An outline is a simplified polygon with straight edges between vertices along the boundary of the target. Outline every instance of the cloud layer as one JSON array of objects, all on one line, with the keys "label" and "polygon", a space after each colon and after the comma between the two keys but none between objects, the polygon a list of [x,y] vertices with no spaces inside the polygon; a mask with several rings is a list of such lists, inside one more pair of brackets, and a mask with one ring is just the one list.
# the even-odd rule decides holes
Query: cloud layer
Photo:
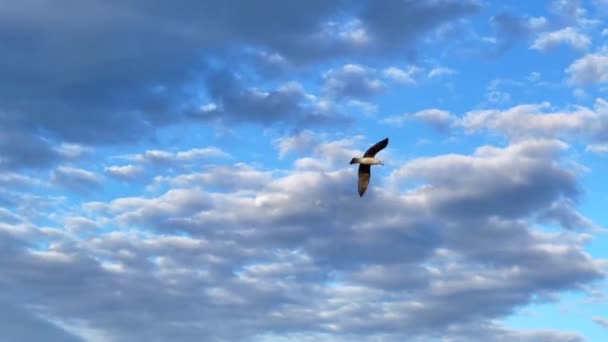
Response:
[{"label": "cloud layer", "polygon": [[[32,321],[42,317],[77,336],[102,336],[113,341],[126,341],[144,337],[154,342],[173,338],[186,341],[205,336],[210,340],[263,340],[269,336],[316,336],[321,340],[392,340],[448,336],[462,342],[474,336],[486,336],[490,342],[514,337],[524,341],[583,341],[575,334],[540,331],[514,331],[491,322],[516,308],[568,289],[580,289],[605,275],[600,261],[590,257],[582,248],[588,237],[586,224],[566,225],[563,220],[555,221],[571,232],[549,232],[536,228],[536,223],[547,221],[547,213],[563,212],[581,216],[572,206],[556,206],[565,199],[577,200],[577,174],[558,161],[565,144],[552,140],[529,140],[503,148],[483,146],[472,155],[448,155],[412,160],[384,179],[376,177],[364,202],[355,197],[355,170],[331,166],[314,171],[293,169],[275,173],[245,165],[214,166],[199,175],[187,173],[165,178],[171,188],[156,194],[82,203],[81,217],[66,218],[65,227],[36,227],[26,224],[0,224],[3,272],[0,278],[6,289],[0,298],[11,305],[25,304]],[[351,142],[319,142],[313,154],[319,165],[331,165],[332,154],[352,154]],[[383,182],[406,183],[413,179],[423,180],[421,185],[399,191],[379,188]],[[116,228],[105,233],[89,234],[102,228],[90,219]],[[44,241],[48,248],[33,248]]]}]

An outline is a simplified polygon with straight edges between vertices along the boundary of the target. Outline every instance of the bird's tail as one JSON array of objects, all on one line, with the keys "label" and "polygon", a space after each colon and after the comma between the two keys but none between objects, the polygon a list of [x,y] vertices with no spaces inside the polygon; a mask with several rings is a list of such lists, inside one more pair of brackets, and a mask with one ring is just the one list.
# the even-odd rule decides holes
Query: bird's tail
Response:
[{"label": "bird's tail", "polygon": [[360,162],[359,158],[355,158],[357,157],[353,158],[352,159],[350,162],[350,164],[356,164]]}]

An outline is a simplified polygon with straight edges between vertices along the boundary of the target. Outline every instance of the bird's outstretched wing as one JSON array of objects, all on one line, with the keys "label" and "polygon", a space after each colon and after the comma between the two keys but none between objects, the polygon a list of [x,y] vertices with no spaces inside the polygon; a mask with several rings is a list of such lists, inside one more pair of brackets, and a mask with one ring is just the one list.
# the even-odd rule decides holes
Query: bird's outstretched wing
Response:
[{"label": "bird's outstretched wing", "polygon": [[359,164],[358,175],[358,190],[360,197],[365,193],[369,184],[370,179],[371,175],[370,170],[370,165]]},{"label": "bird's outstretched wing", "polygon": [[374,157],[376,154],[378,152],[385,148],[388,144],[389,140],[390,139],[386,138],[383,140],[378,142],[372,146],[364,153],[364,157]]}]

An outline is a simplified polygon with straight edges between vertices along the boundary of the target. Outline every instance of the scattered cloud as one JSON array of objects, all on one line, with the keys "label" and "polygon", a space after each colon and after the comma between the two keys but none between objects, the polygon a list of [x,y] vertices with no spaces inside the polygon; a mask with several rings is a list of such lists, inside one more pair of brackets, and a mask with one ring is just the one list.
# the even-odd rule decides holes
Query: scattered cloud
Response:
[{"label": "scattered cloud", "polygon": [[233,166],[216,166],[205,168],[200,172],[188,174],[183,174],[172,177],[166,177],[156,180],[165,182],[174,186],[185,187],[198,187],[202,186],[208,189],[225,189],[234,191],[238,190],[242,191],[249,190],[254,190],[267,183],[272,179],[272,173],[267,171],[260,171],[255,169],[248,165],[242,163],[238,163]]},{"label": "scattered cloud", "polygon": [[531,49],[542,50],[544,51],[549,50],[561,44],[569,45],[575,49],[580,50],[587,50],[591,45],[591,38],[572,27],[567,27],[560,30],[549,32],[544,32],[539,35],[530,47]]},{"label": "scattered cloud", "polygon": [[590,141],[604,141],[608,136],[607,130],[608,126],[607,105],[603,99],[596,99],[594,109],[576,105],[573,110],[555,111],[548,110],[552,107],[549,103],[519,105],[503,110],[490,109],[468,112],[456,125],[470,132],[486,130],[504,135],[514,140],[530,137],[568,137]]},{"label": "scattered cloud", "polygon": [[571,23],[579,23],[586,16],[587,12],[582,6],[581,0],[553,0],[550,5],[550,10],[555,14]]},{"label": "scattered cloud", "polygon": [[449,129],[452,124],[456,119],[452,114],[447,111],[438,109],[428,109],[420,111],[411,114],[407,113],[402,115],[389,117],[382,120],[383,123],[400,127],[408,120],[418,120],[427,123],[437,130],[444,132]]},{"label": "scattered cloud", "polygon": [[92,219],[80,216],[71,216],[65,218],[63,222],[65,227],[69,232],[76,233],[90,232],[100,228],[100,224],[93,220]]},{"label": "scattered cloud", "polygon": [[586,93],[584,89],[580,88],[575,88],[573,92],[573,96],[578,99],[584,99],[588,98],[588,94]]},{"label": "scattered cloud", "polygon": [[457,73],[455,70],[445,67],[436,67],[432,69],[431,69],[428,74],[428,78],[440,78],[440,77],[453,75]]},{"label": "scattered cloud", "polygon": [[78,168],[65,166],[60,166],[51,172],[51,182],[53,185],[73,191],[77,193],[86,194],[98,188],[101,184],[101,177],[95,173],[90,171]]},{"label": "scattered cloud", "polygon": [[308,130],[304,130],[295,135],[289,136],[285,136],[275,140],[274,143],[275,146],[278,150],[280,158],[284,158],[287,154],[293,151],[300,152],[300,153],[310,151],[318,144],[317,137],[313,132]]},{"label": "scattered cloud", "polygon": [[604,143],[606,144],[591,144],[587,145],[586,150],[588,152],[599,154],[608,154],[608,143]]},{"label": "scattered cloud", "polygon": [[[361,65],[353,64],[348,64],[337,69],[333,69],[324,74],[325,90],[328,96],[338,99],[349,98],[360,99],[364,99],[376,94],[385,88],[384,84],[380,79],[376,78],[376,71]],[[393,74],[397,71],[393,70]]]},{"label": "scattered cloud", "polygon": [[608,328],[608,319],[603,318],[599,317],[595,317],[594,316],[593,321],[599,325],[604,328]]},{"label": "scattered cloud", "polygon": [[383,71],[383,75],[387,78],[393,81],[398,83],[411,85],[416,84],[416,76],[420,73],[421,69],[419,67],[409,66],[405,71],[399,68],[395,67],[391,67],[387,68]]},{"label": "scattered cloud", "polygon": [[[245,122],[261,124],[295,124],[299,127],[308,126],[320,126],[338,123],[343,123],[349,120],[341,113],[335,111],[333,107],[327,107],[321,99],[306,92],[298,82],[288,82],[270,90],[265,90],[253,87],[245,87],[234,73],[227,71],[221,71],[209,77],[211,104],[197,109],[192,109],[188,114],[191,118],[208,122],[217,122],[227,125],[233,125]],[[365,77],[355,71],[351,75],[348,71],[340,74],[331,87],[338,95],[350,96],[349,91],[361,90],[357,86],[346,83],[339,77],[346,77],[348,81],[357,81],[359,77]],[[347,78],[353,76],[353,80]]]},{"label": "scattered cloud", "polygon": [[[162,150],[148,150],[142,153],[123,156],[118,157],[140,163],[161,164],[189,163],[197,161],[203,161],[207,159],[224,159],[232,157],[228,153],[216,147],[206,147],[202,148],[195,148],[183,151],[179,151],[175,152]],[[107,172],[116,175],[121,173],[125,176],[130,175],[134,175],[142,169],[138,166],[127,165],[120,167],[121,166],[107,168]]]},{"label": "scattered cloud", "polygon": [[519,42],[526,41],[533,33],[543,29],[547,24],[547,19],[543,17],[524,17],[508,12],[503,12],[490,18],[490,23],[496,32],[496,35],[499,42],[498,45],[491,54],[493,56],[498,56],[502,54]]},{"label": "scattered cloud", "polygon": [[537,72],[532,72],[528,75],[527,80],[528,80],[532,82],[536,82],[541,80],[542,76],[541,73]]},{"label": "scattered cloud", "polygon": [[107,167],[104,169],[107,174],[115,178],[125,180],[134,180],[142,173],[143,169],[141,166],[133,165],[130,164],[126,165],[120,165],[122,166],[116,165]]},{"label": "scattered cloud", "polygon": [[565,69],[565,71],[569,76],[569,83],[575,85],[582,85],[582,86],[608,82],[608,55],[603,51],[601,52],[588,54],[574,61],[570,66]]}]

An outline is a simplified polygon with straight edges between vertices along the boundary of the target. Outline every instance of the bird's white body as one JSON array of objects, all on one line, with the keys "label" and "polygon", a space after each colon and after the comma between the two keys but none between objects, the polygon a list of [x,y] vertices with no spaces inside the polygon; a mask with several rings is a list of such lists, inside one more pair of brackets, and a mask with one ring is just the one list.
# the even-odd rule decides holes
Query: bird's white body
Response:
[{"label": "bird's white body", "polygon": [[378,159],[371,157],[365,157],[361,158],[355,158],[357,159],[356,162],[360,164],[367,165],[383,165],[383,163]]}]

